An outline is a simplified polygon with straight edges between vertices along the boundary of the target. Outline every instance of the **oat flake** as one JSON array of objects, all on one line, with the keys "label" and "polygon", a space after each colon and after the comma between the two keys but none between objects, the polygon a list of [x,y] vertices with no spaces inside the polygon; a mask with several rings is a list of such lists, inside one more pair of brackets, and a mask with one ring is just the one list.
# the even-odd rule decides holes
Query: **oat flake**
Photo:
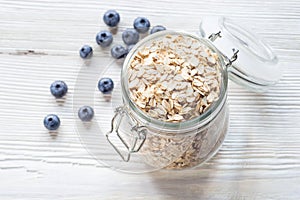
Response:
[{"label": "oat flake", "polygon": [[128,79],[128,83],[131,100],[144,112],[150,116],[159,120],[177,123],[183,121],[189,120],[200,115],[208,109],[218,99],[220,91],[221,73],[217,54],[213,52],[198,40],[184,35],[167,35],[150,42],[137,50],[129,64],[128,72],[130,72]]}]

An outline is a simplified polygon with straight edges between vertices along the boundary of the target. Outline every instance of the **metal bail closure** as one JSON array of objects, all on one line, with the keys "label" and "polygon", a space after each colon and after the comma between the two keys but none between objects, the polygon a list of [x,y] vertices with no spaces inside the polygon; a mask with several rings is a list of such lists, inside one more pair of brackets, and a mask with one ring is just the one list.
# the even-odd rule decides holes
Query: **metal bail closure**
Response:
[{"label": "metal bail closure", "polygon": [[237,50],[233,48],[232,51],[233,51],[233,55],[229,60],[228,58],[228,63],[226,65],[227,68],[231,66],[233,63],[233,62],[237,60],[238,56],[239,50]]},{"label": "metal bail closure", "polygon": [[[108,141],[118,154],[119,154],[123,161],[128,162],[132,153],[136,153],[140,150],[144,143],[146,139],[146,136],[147,130],[145,126],[139,126],[138,122],[134,119],[134,117],[130,114],[125,106],[121,106],[116,108],[114,117],[112,118],[111,123],[111,129],[106,135],[106,137]],[[122,123],[123,120],[123,123],[128,123],[127,125],[131,126],[130,133],[122,134],[120,131],[120,126]],[[121,142],[123,146],[123,149],[125,146],[125,153],[122,149],[121,151],[122,146],[118,145],[117,146],[115,139],[114,141],[110,139],[111,134],[112,134],[115,133],[117,137]],[[123,119],[127,117],[131,120],[133,124],[131,124],[127,121]],[[126,137],[123,136],[126,135]]]},{"label": "metal bail closure", "polygon": [[208,38],[211,42],[214,42],[217,38],[221,38],[222,36],[221,35],[221,31],[220,31],[216,33],[212,33]]},{"label": "metal bail closure", "polygon": [[[238,56],[239,50],[237,50],[234,48],[231,50],[233,51],[233,55],[230,59],[225,56],[224,56],[227,60],[226,67],[230,67],[233,63],[233,62],[237,60]],[[221,31],[216,32],[218,33],[213,33],[207,38],[212,42],[213,42],[218,38],[222,38]]]}]

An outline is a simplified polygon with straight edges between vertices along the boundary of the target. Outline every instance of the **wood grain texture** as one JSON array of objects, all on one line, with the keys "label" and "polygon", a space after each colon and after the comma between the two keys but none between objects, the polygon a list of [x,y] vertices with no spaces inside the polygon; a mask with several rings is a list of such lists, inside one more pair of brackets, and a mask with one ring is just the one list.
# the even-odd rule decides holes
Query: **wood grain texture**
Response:
[{"label": "wood grain texture", "polygon": [[[77,199],[157,199],[161,200],[188,199],[300,199],[300,193],[300,3],[296,0],[288,0],[283,2],[278,0],[256,1],[241,0],[207,1],[152,0],[151,2],[143,0],[124,1],[66,0],[0,0],[0,162],[0,199]],[[169,27],[179,27],[175,19],[181,18],[183,23],[197,24],[199,17],[203,15],[227,15],[243,23],[262,36],[274,49],[282,63],[283,76],[280,82],[264,95],[252,93],[231,82],[229,90],[230,116],[231,123],[228,135],[219,153],[205,165],[198,169],[181,171],[163,171],[147,174],[135,175],[115,172],[94,161],[82,146],[74,128],[72,106],[72,96],[77,74],[83,61],[78,57],[78,50],[82,44],[89,43],[94,45],[96,51],[95,56],[107,57],[109,53],[101,51],[94,43],[95,33],[106,28],[101,19],[103,12],[113,8],[119,11],[123,20],[120,25],[119,32],[129,26],[134,18],[141,15],[146,16],[155,24],[165,21],[169,21]],[[63,106],[58,106],[55,101],[49,94],[49,84],[56,79],[66,80],[70,89],[67,99]],[[63,121],[58,137],[50,137],[42,123],[43,116],[51,112],[58,113]]]}]

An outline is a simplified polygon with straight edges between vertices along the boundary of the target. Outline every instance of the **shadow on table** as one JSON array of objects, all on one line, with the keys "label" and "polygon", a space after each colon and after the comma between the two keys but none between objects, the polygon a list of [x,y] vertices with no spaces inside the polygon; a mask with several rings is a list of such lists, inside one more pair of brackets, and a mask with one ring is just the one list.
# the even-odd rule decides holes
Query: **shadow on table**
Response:
[{"label": "shadow on table", "polygon": [[[222,156],[222,153],[217,153],[208,163],[196,168],[187,170],[161,170],[161,171],[149,174],[152,179],[153,186],[157,192],[158,197],[156,199],[172,200],[203,199],[243,199],[243,195],[239,190],[239,180],[248,175],[244,170],[239,170],[246,167],[240,164],[236,165],[232,162],[232,166],[227,158]],[[228,147],[222,146],[221,152]],[[248,139],[245,137],[240,139],[244,141]],[[242,159],[244,155],[240,155]]]},{"label": "shadow on table", "polygon": [[212,190],[216,190],[218,188],[213,188],[214,176],[214,170],[205,167],[202,169],[184,170],[180,171],[174,170],[165,170],[155,173],[151,174],[152,178],[153,185],[156,189],[157,193],[159,199],[170,199],[174,200],[191,199],[207,199],[212,198]]}]

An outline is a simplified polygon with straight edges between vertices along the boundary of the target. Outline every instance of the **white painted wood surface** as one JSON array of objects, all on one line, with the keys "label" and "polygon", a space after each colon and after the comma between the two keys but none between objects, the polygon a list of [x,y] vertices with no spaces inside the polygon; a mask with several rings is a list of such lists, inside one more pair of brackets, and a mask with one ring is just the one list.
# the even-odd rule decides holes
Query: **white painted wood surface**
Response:
[{"label": "white painted wood surface", "polygon": [[[256,199],[300,199],[300,11],[300,2],[296,0],[285,0],[252,1],[244,0],[202,1],[156,0],[149,1],[141,0],[125,1],[61,0],[0,0],[0,161],[0,199],[132,199]],[[72,93],[76,77],[82,62],[78,55],[78,50],[82,44],[89,43],[96,47],[94,37],[98,30],[106,28],[101,20],[102,14],[108,9],[117,9],[121,14],[123,19],[119,29],[130,26],[134,18],[141,15],[146,16],[154,23],[168,20],[173,23],[168,26],[177,26],[175,19],[182,18],[188,23],[197,23],[197,19],[202,15],[226,15],[246,24],[270,43],[281,60],[284,74],[280,82],[264,95],[249,92],[231,82],[229,95],[231,124],[228,135],[223,146],[217,155],[205,165],[199,169],[184,171],[164,171],[148,174],[135,175],[116,172],[104,167],[91,158],[82,146],[74,129],[72,107]],[[70,90],[64,106],[58,106],[49,94],[49,84],[55,79],[62,79],[68,83]],[[58,137],[52,138],[43,127],[42,119],[49,112],[59,113],[63,121]],[[108,56],[96,48],[96,56]]]}]

